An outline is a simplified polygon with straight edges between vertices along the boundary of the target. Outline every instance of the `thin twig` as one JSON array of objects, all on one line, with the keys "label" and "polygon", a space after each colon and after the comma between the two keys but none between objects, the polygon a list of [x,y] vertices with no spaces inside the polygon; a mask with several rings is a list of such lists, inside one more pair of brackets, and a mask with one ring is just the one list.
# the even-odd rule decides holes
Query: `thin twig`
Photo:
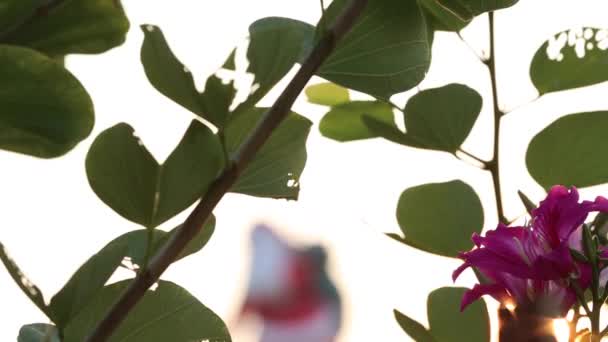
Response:
[{"label": "thin twig", "polygon": [[[485,166],[487,165],[489,161],[484,160],[465,150],[461,148],[460,148],[456,151],[465,155],[469,158],[474,160],[480,164],[480,168],[484,169],[488,168]],[[463,159],[457,156],[461,161]]]},{"label": "thin twig", "polygon": [[494,121],[494,134],[493,157],[487,164],[488,170],[491,171],[494,188],[496,204],[499,221],[505,224],[509,222],[505,216],[504,211],[501,193],[499,163],[499,154],[500,130],[501,118],[504,114],[499,107],[497,85],[496,64],[495,43],[494,12],[488,12],[489,23],[490,53],[489,57],[484,63],[488,67],[490,75],[493,101]]},{"label": "thin twig", "polygon": [[472,54],[474,54],[480,61],[484,63],[487,61],[484,57],[483,55],[479,55],[477,52],[470,44],[467,40],[465,40],[461,33],[462,32],[456,32],[456,34],[463,43],[465,44]]},{"label": "thin twig", "polygon": [[352,0],[341,15],[335,20],[333,24],[324,34],[289,84],[240,147],[222,174],[214,181],[205,195],[185,221],[182,227],[163,245],[161,249],[153,258],[145,271],[140,272],[122,295],[96,327],[86,341],[91,342],[102,342],[107,340],[119,326],[133,308],[144,295],[149,287],[153,285],[176,258],[187,244],[198,234],[214,208],[224,195],[232,186],[245,168],[275,129],[288,114],[294,102],[312,76],[334,49],[338,41],[348,32],[368,3],[368,0]]},{"label": "thin twig", "polygon": [[67,0],[51,0],[46,2],[37,8],[28,16],[19,22],[5,29],[4,31],[0,32],[0,42],[6,41],[10,36],[19,31],[20,28],[29,24],[37,20],[39,17],[48,15],[50,11],[54,9],[59,6]]}]

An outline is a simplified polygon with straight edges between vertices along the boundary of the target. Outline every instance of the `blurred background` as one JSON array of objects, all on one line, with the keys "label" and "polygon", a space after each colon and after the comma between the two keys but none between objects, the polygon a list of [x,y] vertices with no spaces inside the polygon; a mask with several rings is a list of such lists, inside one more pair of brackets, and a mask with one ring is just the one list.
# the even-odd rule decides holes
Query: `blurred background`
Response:
[{"label": "blurred background", "polygon": [[[393,241],[382,233],[399,231],[394,212],[400,192],[411,186],[460,178],[475,188],[485,206],[485,230],[497,224],[490,174],[467,165],[445,153],[417,150],[378,140],[342,144],[322,137],[314,126],[308,141],[308,161],[300,182],[301,189],[299,201],[267,200],[229,193],[214,211],[217,218],[216,233],[203,251],[171,267],[163,277],[180,284],[221,316],[233,329],[233,341],[255,342],[255,323],[237,324],[249,282],[252,231],[255,224],[265,223],[292,245],[303,247],[319,244],[326,249],[329,273],[341,295],[343,322],[338,341],[406,341],[410,338],[397,326],[391,311],[396,308],[421,322],[426,322],[426,295],[433,289],[451,284],[451,272],[460,262],[425,253]],[[88,185],[83,162],[90,143],[99,132],[121,121],[129,122],[159,162],[164,160],[180,139],[193,115],[155,91],[146,79],[138,57],[143,35],[138,26],[147,23],[161,26],[174,53],[190,68],[200,84],[221,65],[234,46],[246,44],[248,24],[265,16],[285,16],[315,24],[321,13],[318,1],[245,0],[201,1],[143,1],[123,0],[132,25],[126,44],[100,56],[69,56],[66,63],[91,94],[96,108],[96,128],[88,139],[63,158],[47,161],[0,151],[3,176],[0,180],[0,242],[49,299],[87,258],[119,234],[138,228],[113,212],[98,199]],[[515,191],[522,189],[536,202],[545,195],[526,171],[524,157],[528,142],[539,130],[563,114],[608,108],[607,84],[548,95],[530,104],[537,95],[528,77],[529,64],[537,48],[554,33],[582,25],[606,28],[607,2],[596,0],[522,0],[516,6],[496,13],[496,43],[499,102],[502,109],[517,109],[504,118],[501,145],[502,181],[507,217],[514,219],[525,213]],[[491,159],[491,93],[487,70],[474,55],[487,53],[487,16],[480,16],[462,32],[469,48],[455,34],[439,33],[435,37],[432,66],[420,89],[456,82],[467,84],[484,96],[483,111],[463,148],[485,159]],[[46,320],[18,289],[5,271],[0,271],[0,296],[2,323],[0,341],[15,341],[20,325]],[[317,123],[327,109],[307,103],[302,95],[293,109]],[[608,187],[583,189],[583,198],[608,193]],[[271,104],[286,83],[284,79],[262,103]],[[160,227],[169,230],[186,217],[184,213]],[[472,273],[460,278],[457,285],[468,286],[473,283]],[[396,96],[394,101],[402,105],[413,92]],[[495,311],[495,302],[488,300],[490,313]],[[446,178],[445,168],[451,170],[451,176]]]}]

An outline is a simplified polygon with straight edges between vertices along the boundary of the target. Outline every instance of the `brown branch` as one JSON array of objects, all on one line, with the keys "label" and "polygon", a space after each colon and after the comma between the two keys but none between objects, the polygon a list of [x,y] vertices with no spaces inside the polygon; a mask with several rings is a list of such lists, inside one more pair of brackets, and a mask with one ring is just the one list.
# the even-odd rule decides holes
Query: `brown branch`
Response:
[{"label": "brown branch", "polygon": [[66,1],[64,0],[52,0],[48,1],[34,10],[30,15],[26,17],[21,21],[9,27],[0,33],[0,42],[10,40],[10,36],[18,32],[21,27],[26,26],[34,22],[39,18],[48,15],[50,11],[51,11],[61,5]]},{"label": "brown branch", "polygon": [[184,248],[199,232],[217,204],[238,178],[240,174],[269,137],[273,131],[287,116],[294,102],[312,76],[334,49],[337,43],[350,29],[366,6],[368,0],[352,0],[349,5],[326,31],[297,73],[286,88],[243,143],[235,154],[231,162],[220,176],[214,181],[205,195],[185,221],[181,229],[175,234],[171,238],[153,258],[147,268],[137,276],[102,320],[98,324],[86,341],[91,342],[102,342],[107,340],[119,326],[133,308],[143,296],[149,287],[154,284],[181,252]]}]

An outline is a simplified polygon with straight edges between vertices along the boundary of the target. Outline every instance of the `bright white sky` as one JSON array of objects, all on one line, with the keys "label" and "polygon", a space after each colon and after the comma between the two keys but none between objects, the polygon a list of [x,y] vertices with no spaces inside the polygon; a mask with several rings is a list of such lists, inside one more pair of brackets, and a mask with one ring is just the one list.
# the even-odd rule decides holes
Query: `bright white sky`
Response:
[{"label": "bright white sky", "polygon": [[[302,242],[321,241],[330,247],[332,272],[345,299],[345,322],[341,341],[408,341],[391,316],[394,307],[426,324],[426,294],[433,289],[451,284],[450,273],[460,262],[421,252],[395,242],[381,234],[399,230],[394,216],[398,197],[405,187],[460,178],[475,187],[484,205],[487,230],[496,224],[490,176],[443,153],[410,149],[379,140],[342,144],[321,137],[315,125],[308,141],[309,160],[301,180],[302,189],[299,202],[268,200],[228,194],[215,211],[218,221],[215,235],[204,251],[175,265],[163,277],[179,283],[230,323],[233,319],[246,281],[249,231],[253,223],[263,219],[275,224],[285,235]],[[54,160],[40,160],[0,151],[3,176],[0,180],[2,217],[0,239],[23,269],[49,298],[59,289],[77,267],[112,238],[137,227],[111,211],[90,190],[84,170],[84,158],[94,135],[120,121],[129,122],[158,160],[165,160],[193,116],[152,89],[145,77],[138,58],[142,37],[139,25],[145,23],[160,25],[177,56],[193,71],[200,83],[219,66],[235,44],[243,43],[249,23],[264,16],[284,16],[315,23],[320,13],[319,1],[244,0],[200,1],[124,1],[125,6],[132,24],[126,44],[101,56],[75,56],[68,59],[68,65],[91,93],[96,106],[96,123],[93,135],[65,157]],[[536,49],[553,33],[578,26],[605,27],[608,3],[597,0],[522,0],[520,4],[496,14],[498,75],[501,107],[516,108],[537,96],[528,76],[529,63]],[[526,172],[524,158],[526,146],[533,135],[561,114],[608,108],[607,84],[547,96],[510,114],[503,122],[502,161],[503,190],[507,214],[511,219],[523,213],[515,192],[521,188],[537,201],[543,193]],[[438,33],[435,40],[432,68],[421,88],[437,87],[450,82],[466,83],[484,95],[484,110],[464,148],[488,160],[491,156],[491,101],[486,70],[453,34]],[[0,270],[1,341],[14,341],[21,324],[47,321],[20,292],[6,273]],[[463,32],[477,52],[487,48],[486,17],[481,17]],[[317,123],[325,110],[300,98],[293,109]],[[601,189],[582,191],[587,198],[597,195]],[[458,281],[460,285],[472,285],[471,275]],[[184,214],[162,227],[172,228]],[[270,103],[281,89],[276,89],[266,100]],[[237,331],[235,341],[248,341]]]}]

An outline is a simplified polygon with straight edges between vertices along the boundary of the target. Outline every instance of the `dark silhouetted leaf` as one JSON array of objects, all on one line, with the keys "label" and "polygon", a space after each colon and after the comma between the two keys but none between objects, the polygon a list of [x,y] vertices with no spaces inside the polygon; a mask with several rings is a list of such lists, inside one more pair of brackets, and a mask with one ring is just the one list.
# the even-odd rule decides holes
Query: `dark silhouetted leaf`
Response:
[{"label": "dark silhouetted leaf", "polygon": [[177,147],[163,164],[160,166],[135,135],[133,129],[127,124],[119,124],[101,133],[93,143],[86,159],[86,166],[89,182],[94,191],[106,204],[123,217],[149,228],[155,227],[187,208],[205,193],[208,186],[220,172],[224,164],[222,148],[218,138],[202,123],[193,121]]},{"label": "dark silhouetted leaf", "polygon": [[530,68],[530,76],[534,85],[541,95],[546,93],[592,85],[608,80],[608,70],[605,66],[608,61],[608,30],[585,27],[561,32],[552,37],[540,47],[534,56]]},{"label": "dark silhouetted leaf", "polygon": [[254,75],[254,86],[249,97],[240,107],[245,110],[254,105],[266,95],[278,81],[282,79],[310,48],[311,43],[314,36],[314,27],[306,23],[292,19],[276,17],[269,17],[258,20],[251,24],[249,28],[250,42],[247,53],[249,64],[247,71]]},{"label": "dark silhouetted leaf", "polygon": [[394,310],[394,315],[396,320],[400,326],[414,341],[419,342],[437,342],[427,329],[422,325],[416,321],[396,310]]},{"label": "dark silhouetted leaf", "polygon": [[[173,283],[160,280],[156,289],[148,291],[138,303],[108,341],[113,342],[165,341],[180,342],[204,341],[217,342],[230,342],[231,338],[224,322],[212,311],[206,307],[184,289]],[[71,321],[65,331],[64,342],[79,342],[84,340],[110,307],[124,291],[131,280],[127,280],[107,286],[97,296],[82,312]]]},{"label": "dark silhouetted leaf", "polygon": [[89,135],[94,123],[94,114],[92,101],[80,82],[61,66],[51,59],[33,50],[14,46],[0,45],[0,148],[43,158],[57,157],[64,154]]},{"label": "dark silhouetted leaf", "polygon": [[473,342],[490,342],[490,328],[488,314],[484,300],[478,300],[465,309],[463,312],[460,312],[460,305],[464,292],[468,289],[464,288],[445,287],[432,291],[427,300],[427,312],[429,321],[430,331],[437,341],[446,342],[460,342],[464,341]]},{"label": "dark silhouetted leaf", "polygon": [[532,176],[543,188],[548,189],[552,186],[558,184],[581,187],[591,186],[608,182],[608,160],[602,157],[602,153],[608,148],[608,139],[605,138],[608,131],[608,111],[572,114],[559,118],[535,136],[530,143],[526,155],[526,163],[528,170]]},{"label": "dark silhouetted leaf", "polygon": [[[384,1],[370,1],[357,23],[338,44],[335,50],[319,69],[318,75],[340,85],[385,99],[392,95],[411,89],[423,79],[429,66],[431,55],[430,40],[432,33],[428,32],[428,27],[417,1],[386,0]],[[331,24],[349,2],[348,0],[336,0],[326,9],[324,19],[326,24]]]},{"label": "dark silhouetted leaf", "polygon": [[482,229],[484,216],[480,200],[474,190],[464,182],[457,180],[444,183],[434,183],[413,187],[404,191],[400,197],[397,209],[397,220],[405,236],[402,240],[414,247],[432,253],[450,257],[457,257],[458,252],[469,250],[472,246],[471,237],[473,233],[480,233]]},{"label": "dark silhouetted leaf", "polygon": [[27,297],[43,312],[50,317],[48,308],[46,304],[42,293],[39,288],[30,281],[20,269],[18,266],[10,257],[2,244],[0,242],[0,260],[3,264],[11,277]]},{"label": "dark silhouetted leaf", "polygon": [[4,0],[0,6],[0,32],[6,32],[11,30],[22,23],[35,12],[36,8],[42,3],[42,0]]},{"label": "dark silhouetted leaf", "polygon": [[70,0],[48,9],[41,10],[37,16],[26,25],[22,25],[8,37],[7,43],[28,46],[52,56],[69,54],[73,53],[86,54],[101,53],[122,44],[125,40],[129,26],[129,22],[125,14],[120,1],[116,0]]},{"label": "dark silhouetted leaf", "polygon": [[190,71],[177,58],[172,52],[169,47],[161,29],[153,25],[142,25],[141,27],[144,34],[144,40],[141,49],[141,61],[148,79],[153,86],[161,93],[180,105],[194,113],[199,115],[203,115],[202,105],[199,102],[199,94],[195,86],[193,77]]},{"label": "dark silhouetted leaf", "polygon": [[[230,191],[256,196],[276,198],[297,199],[299,191],[299,179],[306,163],[306,142],[312,123],[304,117],[292,112],[272,134],[252,161],[246,168]],[[229,151],[234,152],[255,126],[261,117],[267,110],[266,108],[254,108],[246,112],[242,112],[232,120],[226,128],[226,144]]]}]

